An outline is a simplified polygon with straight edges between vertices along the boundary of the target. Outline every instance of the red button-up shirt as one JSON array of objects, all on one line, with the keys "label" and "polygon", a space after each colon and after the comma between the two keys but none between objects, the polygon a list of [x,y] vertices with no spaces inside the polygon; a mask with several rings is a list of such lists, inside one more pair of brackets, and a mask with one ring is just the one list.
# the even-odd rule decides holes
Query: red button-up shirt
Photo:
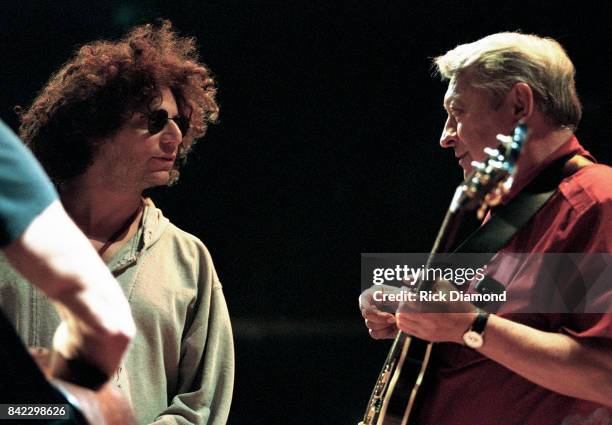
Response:
[{"label": "red button-up shirt", "polygon": [[[561,395],[531,382],[492,360],[469,348],[451,343],[436,344],[428,376],[430,384],[424,391],[422,408],[418,414],[421,425],[494,425],[597,424],[612,420],[612,409],[590,402]],[[598,163],[580,169],[560,183],[559,189],[526,226],[521,229],[501,252],[508,253],[612,253],[612,168]],[[507,318],[547,332],[562,332],[578,338],[612,338],[612,314],[532,314],[499,314]],[[593,159],[573,136],[541,166],[545,167],[558,159],[573,153]],[[537,284],[529,267],[525,267],[511,279],[515,282]],[[508,286],[514,282],[501,282]],[[612,312],[612,305],[606,310]]]}]

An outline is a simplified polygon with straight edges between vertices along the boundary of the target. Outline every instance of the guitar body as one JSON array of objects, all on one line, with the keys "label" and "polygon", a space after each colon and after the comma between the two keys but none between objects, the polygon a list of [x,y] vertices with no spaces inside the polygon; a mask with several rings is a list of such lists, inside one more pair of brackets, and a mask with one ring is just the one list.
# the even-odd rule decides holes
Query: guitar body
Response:
[{"label": "guitar body", "polygon": [[88,425],[136,425],[136,421],[128,401],[125,396],[119,389],[109,382],[96,390],[73,384],[53,376],[49,367],[51,355],[49,350],[41,348],[30,348],[30,353],[47,379],[66,399],[70,405],[81,413]]},{"label": "guitar body", "polygon": [[[362,421],[359,425],[416,425],[416,418],[422,387],[434,344],[399,332],[393,344],[377,380]],[[522,123],[515,128],[513,136],[497,136],[500,143],[496,149],[485,148],[486,160],[481,163],[473,163],[474,170],[456,190],[427,261],[426,268],[433,263],[437,254],[448,252],[454,241],[464,211],[479,208],[478,215],[482,218],[486,209],[499,203],[504,192],[509,190],[519,153],[527,138],[527,127]],[[433,282],[419,281],[416,286],[417,291],[430,290]]]},{"label": "guitar body", "polygon": [[56,379],[49,380],[66,398],[75,409],[79,410],[89,425],[136,425],[131,409],[125,397],[119,389],[108,383],[96,391]]},{"label": "guitar body", "polygon": [[414,407],[418,405],[418,400],[422,394],[421,389],[426,373],[433,347],[432,343],[413,337],[407,337],[404,344],[404,356],[392,382],[393,386],[386,401],[388,405],[385,416],[380,424],[396,424],[401,425],[414,424]]},{"label": "guitar body", "polygon": [[420,390],[425,376],[433,347],[432,343],[416,338],[408,336],[400,332],[397,337],[381,373],[374,391],[370,399],[364,420],[359,425],[408,425],[415,424],[413,412],[421,394]]},{"label": "guitar body", "polygon": [[53,360],[57,361],[61,356],[53,356],[47,348],[27,348],[0,308],[0,333],[3,337],[3,345],[0,350],[0,363],[3,367],[0,377],[0,394],[2,403],[19,404],[69,404],[74,414],[70,420],[33,419],[22,422],[15,420],[13,422],[38,424],[43,423],[66,423],[82,425],[136,425],[136,421],[125,395],[117,388],[108,382],[95,390],[67,382],[66,379],[87,382],[88,376],[79,375],[78,371],[70,370],[68,361],[67,367],[62,370],[51,367]]}]

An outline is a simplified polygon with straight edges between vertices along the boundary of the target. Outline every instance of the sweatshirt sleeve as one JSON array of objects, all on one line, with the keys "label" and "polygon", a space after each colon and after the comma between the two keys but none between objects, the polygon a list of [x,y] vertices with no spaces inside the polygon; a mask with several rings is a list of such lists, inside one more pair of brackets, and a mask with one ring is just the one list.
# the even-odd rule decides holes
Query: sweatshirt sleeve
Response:
[{"label": "sweatshirt sleeve", "polygon": [[202,247],[204,251],[200,273],[198,306],[191,322],[186,325],[181,343],[181,354],[178,375],[177,394],[169,401],[170,405],[157,417],[153,424],[158,425],[185,425],[189,424],[200,425],[224,425],[227,421],[233,391],[234,369],[234,352],[232,331],[227,307],[221,286],[206,248]]}]

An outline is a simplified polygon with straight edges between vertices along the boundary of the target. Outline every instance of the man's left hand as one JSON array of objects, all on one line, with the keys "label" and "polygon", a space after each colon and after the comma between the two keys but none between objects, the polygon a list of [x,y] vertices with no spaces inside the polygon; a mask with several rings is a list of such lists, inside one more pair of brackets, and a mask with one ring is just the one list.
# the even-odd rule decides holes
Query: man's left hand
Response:
[{"label": "man's left hand", "polygon": [[[395,315],[398,328],[403,332],[409,335],[432,342],[453,342],[463,344],[463,335],[471,325],[477,314],[478,308],[468,301],[446,301],[417,301],[401,303]],[[431,289],[431,294],[445,294],[448,300],[448,293],[456,289],[452,284],[446,281],[437,281]]]}]

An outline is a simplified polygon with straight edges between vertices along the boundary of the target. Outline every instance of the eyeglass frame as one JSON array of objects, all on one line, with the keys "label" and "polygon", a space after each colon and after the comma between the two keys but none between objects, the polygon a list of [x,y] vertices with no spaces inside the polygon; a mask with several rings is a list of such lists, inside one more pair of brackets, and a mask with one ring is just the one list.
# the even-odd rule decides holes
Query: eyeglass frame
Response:
[{"label": "eyeglass frame", "polygon": [[[179,129],[183,138],[185,137],[190,128],[190,118],[182,115],[178,115],[175,117],[170,117],[168,112],[164,109],[159,109],[152,111],[145,115],[147,119],[147,129],[151,135],[155,135],[162,131],[166,126],[168,124],[168,120],[173,120],[176,124]],[[154,124],[154,120],[163,120],[163,125],[158,128]]]}]

